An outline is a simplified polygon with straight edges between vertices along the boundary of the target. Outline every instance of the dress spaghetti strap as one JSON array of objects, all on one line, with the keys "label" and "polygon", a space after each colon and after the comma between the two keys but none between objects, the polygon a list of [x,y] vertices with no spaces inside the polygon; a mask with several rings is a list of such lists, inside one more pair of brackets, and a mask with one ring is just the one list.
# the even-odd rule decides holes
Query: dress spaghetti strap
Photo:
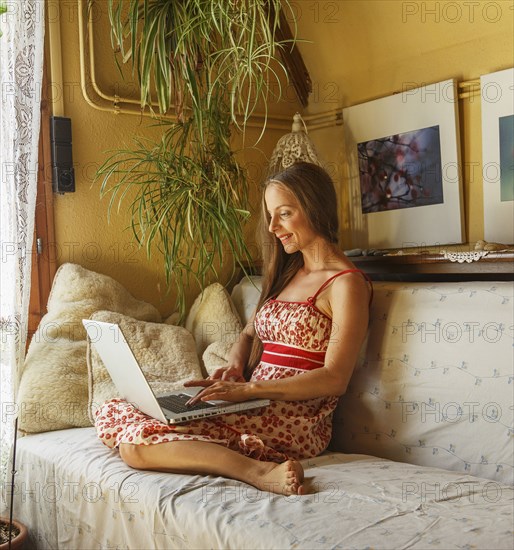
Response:
[{"label": "dress spaghetti strap", "polygon": [[319,294],[336,278],[342,275],[347,273],[356,272],[361,273],[366,280],[367,280],[370,285],[371,294],[370,295],[369,304],[370,306],[373,298],[373,288],[372,281],[366,273],[359,269],[348,269],[340,272],[331,277],[327,281],[326,280],[312,297],[308,298],[308,302],[314,304]]}]

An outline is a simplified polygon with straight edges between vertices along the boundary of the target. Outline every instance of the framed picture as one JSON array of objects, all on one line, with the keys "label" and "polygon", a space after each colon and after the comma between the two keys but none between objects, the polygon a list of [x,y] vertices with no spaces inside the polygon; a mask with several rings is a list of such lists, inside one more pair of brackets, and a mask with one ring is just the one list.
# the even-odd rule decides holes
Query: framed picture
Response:
[{"label": "framed picture", "polygon": [[514,243],[514,68],[481,76],[482,139],[483,163],[484,225],[484,240],[509,244]]},{"label": "framed picture", "polygon": [[349,166],[348,182],[350,190],[350,224],[352,231],[352,241],[357,247],[385,249],[459,243],[464,241],[462,191],[456,84],[453,79],[418,88],[409,88],[395,95],[343,109],[346,149]]}]

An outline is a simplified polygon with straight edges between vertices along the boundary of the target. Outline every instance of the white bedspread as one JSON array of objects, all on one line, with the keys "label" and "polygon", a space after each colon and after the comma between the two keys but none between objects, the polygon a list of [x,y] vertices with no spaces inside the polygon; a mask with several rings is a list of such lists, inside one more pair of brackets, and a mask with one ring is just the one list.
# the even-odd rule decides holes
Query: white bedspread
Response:
[{"label": "white bedspread", "polygon": [[19,440],[15,515],[28,526],[33,544],[40,548],[85,549],[203,548],[244,549],[314,548],[446,549],[512,549],[513,543],[514,500],[513,488],[496,482],[437,469],[399,463],[363,455],[329,454],[304,462],[307,479],[316,492],[299,497],[285,497],[261,492],[245,484],[222,478],[142,472],[127,467],[116,452],[108,449],[97,439],[93,428],[82,428],[32,435]]}]

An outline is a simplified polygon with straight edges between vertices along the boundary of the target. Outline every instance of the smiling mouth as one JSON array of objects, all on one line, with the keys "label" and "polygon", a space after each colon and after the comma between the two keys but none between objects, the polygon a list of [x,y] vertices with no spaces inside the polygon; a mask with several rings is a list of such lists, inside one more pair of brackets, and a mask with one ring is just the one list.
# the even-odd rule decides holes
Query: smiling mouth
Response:
[{"label": "smiling mouth", "polygon": [[292,236],[294,234],[290,233],[292,234],[281,235],[283,236],[278,236],[278,239],[283,243],[287,242]]}]

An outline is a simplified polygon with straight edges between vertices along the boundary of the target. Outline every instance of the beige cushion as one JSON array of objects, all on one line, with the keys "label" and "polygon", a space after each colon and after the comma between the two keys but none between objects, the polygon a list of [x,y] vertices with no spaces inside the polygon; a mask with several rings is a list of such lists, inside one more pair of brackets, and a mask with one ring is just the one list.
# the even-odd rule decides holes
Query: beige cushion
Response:
[{"label": "beige cushion", "polygon": [[91,425],[87,415],[88,398],[88,380],[86,358],[86,333],[81,321],[97,310],[107,309],[124,313],[129,316],[148,321],[160,321],[160,314],[154,306],[136,299],[120,284],[110,277],[90,271],[78,265],[69,263],[61,265],[55,276],[48,302],[47,311],[31,341],[23,367],[17,400],[20,410],[19,427],[22,432],[31,433]]},{"label": "beige cushion", "polygon": [[242,329],[241,323],[228,293],[220,283],[213,283],[204,290],[196,299],[187,317],[185,327],[194,336],[198,357],[201,358],[208,345],[218,341],[225,343],[232,343],[236,341]]},{"label": "beige cushion", "polygon": [[370,321],[369,340],[364,361],[357,366],[346,393],[341,399],[334,418],[334,435],[331,447],[346,453],[359,453],[421,465],[448,469],[513,485],[513,441],[512,418],[514,369],[512,350],[514,318],[514,288],[512,282],[408,283],[376,283]]},{"label": "beige cushion", "polygon": [[[262,282],[262,276],[250,276],[244,278],[238,283],[234,287],[230,296],[230,301],[243,325],[247,324],[250,318],[255,312],[260,295]],[[202,357],[205,370],[207,375],[211,375],[219,368],[227,365],[228,357],[233,342],[232,338],[225,341],[216,341],[208,345],[204,352]]]},{"label": "beige cushion", "polygon": [[[120,325],[123,334],[129,344],[153,391],[158,395],[182,388],[185,381],[202,378],[202,374],[196,352],[195,343],[190,333],[182,327],[164,324],[140,321],[124,315],[107,311],[98,311],[92,315],[91,319]],[[88,340],[89,403],[88,410],[91,422],[94,422],[94,413],[103,402],[119,395],[107,371],[94,346]]]},{"label": "beige cushion", "polygon": [[231,293],[231,300],[243,324],[246,325],[251,317],[255,312],[260,297],[262,286],[262,276],[248,276],[243,278],[240,282],[235,285]]},{"label": "beige cushion", "polygon": [[233,344],[229,342],[216,341],[209,345],[204,352],[202,358],[207,375],[212,375],[218,368],[225,367],[228,361],[228,355]]},{"label": "beige cushion", "polygon": [[[262,281],[262,276],[250,276],[244,278],[238,283],[234,287],[230,296],[230,301],[243,325],[247,324],[250,318],[254,314],[260,296]],[[229,338],[224,341],[215,341],[208,345],[204,352],[202,358],[207,376],[213,374],[218,368],[226,366],[230,350],[234,340]]]}]

